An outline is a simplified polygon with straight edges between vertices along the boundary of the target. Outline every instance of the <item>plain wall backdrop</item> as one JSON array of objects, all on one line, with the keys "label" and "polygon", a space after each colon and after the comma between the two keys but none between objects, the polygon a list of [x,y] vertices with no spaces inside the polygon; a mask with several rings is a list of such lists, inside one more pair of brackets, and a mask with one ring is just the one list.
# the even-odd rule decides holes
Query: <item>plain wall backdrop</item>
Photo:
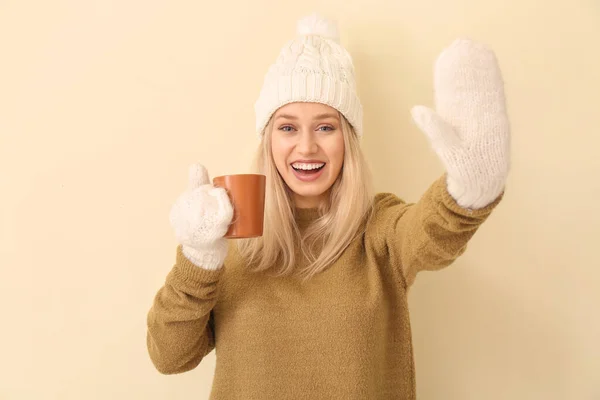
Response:
[{"label": "plain wall backdrop", "polygon": [[409,111],[414,104],[432,105],[432,68],[436,55],[457,37],[464,36],[486,43],[496,51],[503,71],[513,132],[512,168],[504,201],[474,237],[466,254],[444,271],[420,274],[410,294],[419,399],[463,400],[468,399],[600,399],[600,283],[599,240],[600,156],[600,3],[596,0],[552,1],[531,0],[485,1],[477,0],[225,1],[1,1],[0,4],[0,399],[208,399],[215,360],[213,351],[196,370],[176,376],[159,375],[146,354],[146,314],[174,261],[176,243],[168,221],[169,208],[186,185],[188,164],[201,160],[213,175],[248,171],[256,146],[253,105],[266,71],[284,43],[294,35],[297,18],[316,11],[338,19],[343,43],[354,56],[359,90],[365,109],[364,147],[379,191],[391,191],[414,202],[443,171],[425,136],[411,122]]}]

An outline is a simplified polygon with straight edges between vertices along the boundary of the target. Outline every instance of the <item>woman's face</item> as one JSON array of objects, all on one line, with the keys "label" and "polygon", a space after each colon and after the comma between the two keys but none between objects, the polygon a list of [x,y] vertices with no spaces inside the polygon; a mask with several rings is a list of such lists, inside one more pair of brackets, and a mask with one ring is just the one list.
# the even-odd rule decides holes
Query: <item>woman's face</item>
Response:
[{"label": "woman's face", "polygon": [[271,137],[271,145],[273,157],[280,175],[293,193],[296,207],[305,208],[317,207],[329,194],[330,189],[338,177],[342,168],[344,157],[344,140],[339,112],[330,106],[318,103],[297,102],[285,105],[278,109],[273,116],[273,125]]}]

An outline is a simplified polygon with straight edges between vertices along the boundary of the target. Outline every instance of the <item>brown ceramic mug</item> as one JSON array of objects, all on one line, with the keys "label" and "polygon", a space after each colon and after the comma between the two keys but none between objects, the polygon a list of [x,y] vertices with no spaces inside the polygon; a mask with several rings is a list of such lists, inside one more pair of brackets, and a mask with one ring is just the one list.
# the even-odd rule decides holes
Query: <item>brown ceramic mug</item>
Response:
[{"label": "brown ceramic mug", "polygon": [[261,236],[263,233],[264,211],[266,179],[266,175],[256,174],[236,174],[214,177],[213,182],[214,186],[224,188],[228,194],[232,204],[234,213],[233,218],[225,237],[228,238],[249,238]]}]

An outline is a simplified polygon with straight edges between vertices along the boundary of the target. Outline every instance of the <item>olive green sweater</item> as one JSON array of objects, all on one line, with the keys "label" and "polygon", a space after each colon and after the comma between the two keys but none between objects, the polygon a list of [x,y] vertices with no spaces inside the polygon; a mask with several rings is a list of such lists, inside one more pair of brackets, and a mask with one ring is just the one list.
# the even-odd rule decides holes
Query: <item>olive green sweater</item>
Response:
[{"label": "olive green sweater", "polygon": [[[277,278],[249,272],[232,245],[223,268],[215,271],[204,270],[190,263],[177,247],[176,261],[163,286],[158,292],[148,315],[147,345],[151,360],[160,372],[166,374],[181,373],[195,368],[209,351],[216,350],[216,369],[210,398],[217,400],[333,399],[354,400],[377,399],[414,399],[416,388],[407,292],[419,271],[440,269],[450,264],[463,253],[469,240],[499,202],[501,197],[484,209],[466,210],[457,205],[448,193],[443,176],[435,182],[417,203],[406,203],[390,193],[379,193],[375,199],[375,210],[364,234],[354,241],[333,265],[306,283],[297,278]],[[297,222],[302,228],[316,217],[316,210],[300,210]]]}]

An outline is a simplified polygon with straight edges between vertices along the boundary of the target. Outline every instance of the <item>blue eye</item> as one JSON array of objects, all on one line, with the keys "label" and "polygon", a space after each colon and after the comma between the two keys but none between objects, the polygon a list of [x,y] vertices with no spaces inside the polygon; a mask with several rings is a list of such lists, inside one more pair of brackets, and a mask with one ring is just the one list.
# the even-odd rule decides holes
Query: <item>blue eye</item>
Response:
[{"label": "blue eye", "polygon": [[329,126],[323,126],[319,127],[319,130],[324,131],[333,131],[334,129],[333,127]]},{"label": "blue eye", "polygon": [[294,129],[290,126],[283,126],[278,129],[285,132],[292,132],[293,130]]}]

